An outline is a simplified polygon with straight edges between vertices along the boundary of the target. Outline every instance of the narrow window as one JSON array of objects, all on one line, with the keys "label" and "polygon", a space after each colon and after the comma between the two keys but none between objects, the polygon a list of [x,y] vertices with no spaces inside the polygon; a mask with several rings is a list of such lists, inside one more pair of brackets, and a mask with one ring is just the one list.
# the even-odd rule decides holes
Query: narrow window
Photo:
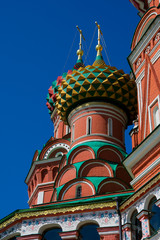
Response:
[{"label": "narrow window", "polygon": [[70,126],[66,125],[66,133],[67,135],[70,131],[69,127]]},{"label": "narrow window", "polygon": [[74,133],[75,129],[75,125],[73,123],[72,130],[72,143],[74,140],[75,135],[74,137],[74,135],[75,131]]},{"label": "narrow window", "polygon": [[112,134],[112,119],[110,117],[108,120],[108,135],[111,136],[112,136],[113,132]]},{"label": "narrow window", "polygon": [[91,133],[91,117],[88,117],[87,120],[87,135],[90,135]]},{"label": "narrow window", "polygon": [[157,206],[156,206],[155,202],[157,201],[156,198],[157,197],[153,197],[150,202],[149,205],[148,209],[149,211],[149,216],[150,230],[150,234],[151,236],[155,234],[156,234],[160,227],[160,208]]},{"label": "narrow window", "polygon": [[155,128],[159,125],[160,121],[159,111],[158,106],[156,106],[153,111],[154,124],[154,128]]},{"label": "narrow window", "polygon": [[141,222],[136,218],[138,217],[136,217],[138,213],[137,210],[135,210],[132,215],[131,218],[131,236],[132,240],[141,240],[142,238],[142,233]]},{"label": "narrow window", "polygon": [[77,186],[76,191],[76,198],[80,198],[82,193],[82,188],[79,184],[79,186]]}]

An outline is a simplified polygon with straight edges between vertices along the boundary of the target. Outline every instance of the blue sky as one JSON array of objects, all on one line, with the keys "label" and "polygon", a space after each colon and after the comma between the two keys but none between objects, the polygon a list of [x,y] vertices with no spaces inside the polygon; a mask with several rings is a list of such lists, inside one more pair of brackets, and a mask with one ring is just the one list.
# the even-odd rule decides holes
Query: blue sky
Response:
[{"label": "blue sky", "polygon": [[[123,70],[127,73],[131,72],[126,58],[130,53],[130,47],[135,28],[140,19],[137,14],[137,10],[132,6],[129,0],[114,0],[88,1],[84,0],[78,1],[29,0],[6,0],[0,2],[0,107],[1,111],[0,124],[0,150],[1,154],[0,161],[1,170],[0,179],[0,189],[1,193],[0,204],[0,219],[17,209],[28,208],[27,186],[23,183],[30,167],[33,156],[36,149],[42,149],[43,146],[53,134],[53,126],[50,119],[46,105],[46,97],[48,89],[53,81],[64,72],[72,68],[77,59],[76,52],[78,48],[79,36],[76,27],[77,24],[83,31],[86,41],[87,48],[89,48],[92,37],[95,30],[95,20],[100,24],[106,44],[111,65]],[[86,64],[92,64],[96,55],[95,47],[97,43],[97,33],[96,33],[87,59]],[[66,62],[74,37],[75,39],[71,53],[66,64]],[[128,138],[127,139],[127,152],[131,149]],[[104,58],[107,64],[106,56],[103,50]]]}]

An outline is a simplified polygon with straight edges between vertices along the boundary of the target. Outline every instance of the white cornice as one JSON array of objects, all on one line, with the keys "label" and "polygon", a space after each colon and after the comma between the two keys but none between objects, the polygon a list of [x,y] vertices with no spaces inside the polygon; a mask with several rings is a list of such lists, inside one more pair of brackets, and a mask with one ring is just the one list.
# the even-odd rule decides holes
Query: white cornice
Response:
[{"label": "white cornice", "polygon": [[157,145],[160,141],[160,124],[142,143],[138,146],[136,150],[131,153],[123,162],[125,166],[129,172],[132,177],[134,178],[134,176],[131,169],[132,169],[132,167],[136,165],[145,155]]},{"label": "white cornice", "polygon": [[62,157],[61,155],[60,157],[48,159],[41,160],[36,162],[37,161],[33,162],[33,163],[25,180],[26,185],[27,184],[36,166],[39,165],[53,162],[58,161],[60,161]]},{"label": "white cornice", "polygon": [[160,15],[158,15],[154,21],[153,21],[151,25],[147,31],[143,36],[137,45],[129,56],[128,58],[130,63],[131,63],[131,65],[133,64],[139,55],[139,53],[141,53],[145,48],[153,37],[155,33],[156,33],[160,26]]},{"label": "white cornice", "polygon": [[159,165],[160,165],[160,156],[158,159],[153,162],[150,166],[146,168],[143,172],[130,182],[131,185],[134,185],[135,184],[146,175],[154,168]]},{"label": "white cornice", "polygon": [[50,182],[49,182],[37,184],[37,186],[35,188],[28,201],[28,205],[29,204],[34,194],[37,190],[38,188],[42,186],[46,186],[52,184],[54,184],[54,181]]}]

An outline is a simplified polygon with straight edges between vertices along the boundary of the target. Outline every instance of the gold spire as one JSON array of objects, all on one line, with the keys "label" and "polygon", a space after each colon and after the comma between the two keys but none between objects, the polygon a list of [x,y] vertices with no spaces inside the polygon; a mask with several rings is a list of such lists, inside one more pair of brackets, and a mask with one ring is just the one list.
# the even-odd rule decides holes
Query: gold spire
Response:
[{"label": "gold spire", "polygon": [[97,22],[94,23],[97,25],[98,31],[98,45],[96,46],[97,56],[102,56],[101,52],[103,48],[101,44],[100,43],[100,38],[102,34],[103,36],[101,29],[100,28],[100,24],[99,26]]},{"label": "gold spire", "polygon": [[85,39],[82,33],[82,29],[81,31],[78,26],[76,26],[80,34],[80,38],[79,49],[77,50],[78,60],[78,61],[82,61],[83,52],[82,47],[82,37],[85,42]]}]

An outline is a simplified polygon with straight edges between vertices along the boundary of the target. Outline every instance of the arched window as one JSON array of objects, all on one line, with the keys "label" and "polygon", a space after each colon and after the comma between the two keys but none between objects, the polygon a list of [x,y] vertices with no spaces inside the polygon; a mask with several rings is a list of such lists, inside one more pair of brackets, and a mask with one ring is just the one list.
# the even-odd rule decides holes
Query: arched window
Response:
[{"label": "arched window", "polygon": [[136,211],[138,210],[135,210],[132,215],[131,218],[131,239],[134,240],[140,240],[142,238],[142,234],[141,223],[137,217],[138,212]]},{"label": "arched window", "polygon": [[87,120],[87,135],[90,135],[91,133],[91,117],[88,117]]},{"label": "arched window", "polygon": [[156,106],[153,111],[154,124],[154,128],[156,128],[160,123],[160,119],[158,106]]},{"label": "arched window", "polygon": [[113,126],[112,128],[113,123],[112,125],[112,119],[110,117],[108,120],[108,135],[111,136],[113,135],[113,129],[112,131]]},{"label": "arched window", "polygon": [[28,192],[30,198],[31,190],[29,185]]},{"label": "arched window", "polygon": [[33,179],[31,184],[32,188],[32,193],[34,189]]},{"label": "arched window", "polygon": [[73,123],[72,130],[72,141],[73,143],[74,139],[75,135],[74,137],[75,131],[75,125]]},{"label": "arched window", "polygon": [[79,232],[80,234],[80,239],[86,240],[90,239],[95,240],[100,240],[100,236],[97,231],[97,229],[98,225],[91,223],[86,225],[85,225],[81,227]]},{"label": "arched window", "polygon": [[155,201],[156,203],[156,197],[155,197],[153,198],[152,198],[149,204],[148,211],[149,209],[149,214],[150,230],[150,234],[151,236],[155,234],[160,227],[160,209],[157,205],[156,207]]},{"label": "arched window", "polygon": [[58,172],[58,167],[54,167],[52,171],[52,179],[54,180]]},{"label": "arched window", "polygon": [[47,169],[43,169],[41,173],[41,176],[42,182],[47,182],[48,181],[47,177],[48,173]]},{"label": "arched window", "polygon": [[37,184],[37,179],[36,174],[34,179],[35,181],[35,187]]},{"label": "arched window", "polygon": [[63,153],[61,152],[57,152],[55,156],[56,157],[64,156],[63,155]]},{"label": "arched window", "polygon": [[44,232],[42,236],[42,240],[53,240],[53,239],[57,240],[61,240],[61,237],[59,235],[60,232],[62,232],[61,228],[52,228],[54,229],[50,229]]},{"label": "arched window", "polygon": [[80,198],[82,194],[82,189],[81,185],[78,185],[76,189],[76,198]]},{"label": "arched window", "polygon": [[67,135],[70,131],[70,129],[68,125],[66,125],[66,133]]}]

